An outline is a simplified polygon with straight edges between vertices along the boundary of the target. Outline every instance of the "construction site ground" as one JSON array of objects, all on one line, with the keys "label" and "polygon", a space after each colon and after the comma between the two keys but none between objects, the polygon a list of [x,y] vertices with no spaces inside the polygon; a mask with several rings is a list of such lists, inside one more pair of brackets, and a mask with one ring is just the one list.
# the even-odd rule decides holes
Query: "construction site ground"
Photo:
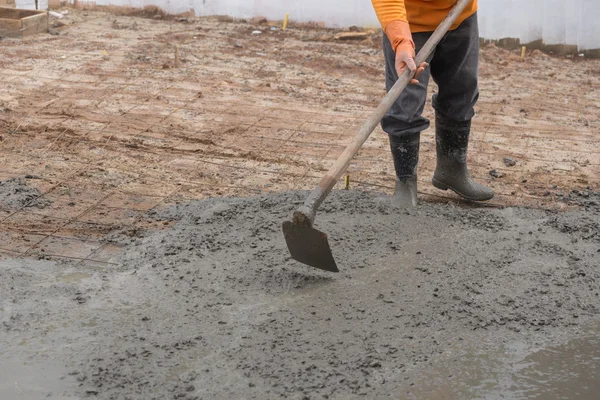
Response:
[{"label": "construction site ground", "polygon": [[[150,257],[132,269],[124,268],[135,244],[160,248],[172,230],[189,244],[193,242],[188,225],[178,225],[184,219],[228,215],[226,210],[270,210],[285,220],[302,196],[280,193],[314,188],[385,94],[381,32],[368,32],[362,40],[339,40],[337,31],[293,24],[285,31],[259,20],[234,21],[229,18],[165,18],[158,14],[144,18],[106,12],[69,10],[63,19],[51,18],[52,34],[42,34],[20,40],[0,39],[0,224],[1,328],[12,342],[22,333],[31,338],[6,348],[0,367],[15,372],[0,380],[0,393],[59,398],[168,398],[171,394],[184,398],[342,398],[407,393],[392,364],[388,375],[364,373],[363,369],[380,369],[386,361],[374,356],[342,361],[359,363],[358,377],[322,376],[303,362],[290,373],[283,360],[263,359],[251,368],[250,361],[237,358],[233,375],[211,371],[210,362],[220,362],[215,349],[202,378],[189,361],[167,362],[169,371],[144,387],[144,377],[128,380],[136,364],[123,365],[97,353],[67,367],[60,353],[94,340],[98,332],[109,335],[86,313],[86,332],[63,340],[27,345],[67,327],[56,321],[28,321],[38,307],[58,306],[64,319],[71,309],[100,306],[89,293],[111,280],[110,291],[127,282],[139,293],[145,292],[128,277],[151,264]],[[555,256],[597,266],[597,242],[597,194],[600,177],[600,60],[558,57],[533,50],[524,55],[488,44],[481,49],[480,96],[473,125],[469,162],[473,176],[497,191],[495,199],[483,208],[493,214],[479,214],[492,234],[512,226],[516,237],[544,231],[549,214],[579,212],[577,221],[593,221],[558,232],[580,235],[553,241],[566,249]],[[394,174],[387,136],[378,127],[349,167],[350,194],[340,194],[333,204],[342,204],[352,196],[378,208],[363,190],[376,196],[393,191]],[[432,128],[423,134],[419,173],[419,193],[425,216],[456,210],[449,221],[477,225],[467,211],[482,212],[478,207],[432,187],[430,181],[435,165],[435,142]],[[278,285],[285,286],[285,308],[331,284],[331,279],[282,258],[286,266],[267,279],[265,302],[277,301]],[[174,351],[206,344],[207,337],[220,340],[215,330],[196,338],[186,326],[189,339],[155,346],[168,361]],[[427,384],[418,379],[420,369],[405,371],[414,398],[443,398],[444,390],[422,397]],[[358,283],[347,284],[352,272],[363,271],[364,265],[353,264],[352,245],[339,243],[349,252],[344,258],[350,269],[343,285],[330,290],[343,296]],[[586,315],[590,323],[598,320],[591,301],[572,305],[578,322]],[[522,225],[497,222],[509,218],[503,208],[514,205],[528,213]],[[357,279],[374,287],[374,297],[383,292],[376,282],[385,276],[372,273]],[[221,301],[214,289],[204,311],[237,301]],[[227,290],[236,292],[235,278],[215,272]],[[599,287],[590,270],[585,270],[590,297]],[[438,228],[449,237],[457,233],[430,219],[427,228]],[[259,200],[219,203],[220,197],[255,197]],[[377,217],[353,204],[357,220]],[[261,333],[279,343],[291,332]],[[367,246],[364,251],[374,257],[361,263],[375,266],[381,259]],[[373,242],[381,240],[375,231],[355,232]],[[266,343],[257,342],[263,354],[278,358]],[[344,218],[343,206],[331,206],[335,218]],[[533,314],[524,313],[527,326],[538,327]],[[134,315],[153,321],[169,315],[167,307],[160,316]],[[310,324],[311,306],[306,305],[301,320]],[[224,230],[211,219],[203,229]],[[37,281],[30,268],[42,270],[45,278]],[[260,294],[260,273],[250,280]],[[514,247],[492,250],[501,258]],[[189,359],[205,354],[199,349],[186,353]],[[278,383],[277,371],[282,371],[289,385]],[[166,302],[175,308],[187,307],[172,298]],[[224,219],[233,231],[240,219]],[[414,365],[430,360],[413,354]],[[299,343],[286,357],[303,352]],[[287,210],[269,197],[289,202]],[[474,363],[464,380],[478,373]],[[230,326],[222,319],[214,322],[221,329]],[[581,324],[561,321],[561,329]],[[433,117],[430,99],[424,115]],[[135,350],[119,348],[130,359]],[[119,370],[119,377],[106,375],[110,369]],[[258,308],[262,294],[250,301]],[[47,377],[33,382],[22,376]],[[279,242],[275,247],[282,257],[285,251]],[[455,393],[469,397],[461,385]],[[250,239],[261,232],[248,228]],[[43,358],[49,349],[64,349]],[[240,247],[262,260],[252,248]],[[311,375],[307,382],[301,375],[304,369]],[[421,219],[406,216],[418,227]],[[298,319],[289,326],[301,331]],[[261,308],[261,324],[269,311]],[[115,312],[127,307],[124,299]],[[269,362],[281,369],[267,370]],[[442,368],[437,374],[454,374]]]}]

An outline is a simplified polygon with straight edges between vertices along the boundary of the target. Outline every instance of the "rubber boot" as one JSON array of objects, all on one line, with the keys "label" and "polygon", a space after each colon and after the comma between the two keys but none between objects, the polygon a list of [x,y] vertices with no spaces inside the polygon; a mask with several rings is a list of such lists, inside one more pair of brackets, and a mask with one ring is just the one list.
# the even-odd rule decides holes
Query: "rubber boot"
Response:
[{"label": "rubber boot", "polygon": [[417,204],[417,169],[420,141],[420,132],[414,134],[406,135],[401,137],[389,136],[390,140],[390,145],[396,173],[396,181],[394,194],[392,198],[392,204],[398,207],[406,208],[407,207],[415,207]]},{"label": "rubber boot", "polygon": [[433,185],[437,188],[443,190],[452,190],[460,196],[466,199],[474,201],[485,201],[493,198],[494,192],[489,188],[474,181],[469,174],[466,163],[469,138],[471,125],[471,121],[459,122],[451,120],[436,112],[436,136],[437,166],[432,181]]}]

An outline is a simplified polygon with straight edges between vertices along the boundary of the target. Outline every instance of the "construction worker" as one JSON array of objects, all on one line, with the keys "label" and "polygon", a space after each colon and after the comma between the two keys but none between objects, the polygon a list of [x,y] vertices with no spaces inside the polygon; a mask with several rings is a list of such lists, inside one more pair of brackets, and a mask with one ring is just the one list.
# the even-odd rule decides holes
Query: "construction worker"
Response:
[{"label": "construction worker", "polygon": [[434,186],[443,190],[451,189],[463,198],[476,201],[490,200],[495,194],[492,190],[476,182],[471,178],[466,166],[467,152],[471,123],[474,113],[474,106],[479,97],[478,86],[479,36],[477,14],[477,0],[472,0],[439,44],[431,58],[417,68],[413,59],[455,4],[456,0],[372,0],[374,8],[385,33],[383,46],[386,63],[386,87],[388,92],[407,67],[417,74],[382,120],[382,129],[388,134],[397,177],[393,202],[400,206],[415,206],[417,202],[417,166],[421,132],[429,127],[430,121],[422,116],[426,101],[428,81],[431,75],[439,88],[439,93],[433,95],[433,106],[435,110],[437,165],[432,181]]}]

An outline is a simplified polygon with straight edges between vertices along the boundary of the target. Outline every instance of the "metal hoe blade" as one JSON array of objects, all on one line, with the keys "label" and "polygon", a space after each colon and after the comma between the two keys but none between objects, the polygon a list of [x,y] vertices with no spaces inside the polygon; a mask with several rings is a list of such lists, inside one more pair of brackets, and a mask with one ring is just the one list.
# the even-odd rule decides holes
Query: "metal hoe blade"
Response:
[{"label": "metal hoe blade", "polygon": [[311,227],[297,225],[290,221],[283,222],[283,232],[288,248],[293,259],[310,266],[323,270],[331,272],[339,272],[328,242],[326,234]]}]

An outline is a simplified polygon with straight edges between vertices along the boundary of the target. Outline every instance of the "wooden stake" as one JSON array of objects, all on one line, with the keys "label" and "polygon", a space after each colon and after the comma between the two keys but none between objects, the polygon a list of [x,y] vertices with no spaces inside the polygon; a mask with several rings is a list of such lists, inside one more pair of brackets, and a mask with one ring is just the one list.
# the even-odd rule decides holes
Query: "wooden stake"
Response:
[{"label": "wooden stake", "polygon": [[350,188],[350,175],[348,174],[346,174],[344,178],[344,186],[345,190],[349,190]]},{"label": "wooden stake", "polygon": [[176,45],[175,48],[175,67],[179,67],[179,45]]},{"label": "wooden stake", "polygon": [[521,59],[524,60],[525,58],[526,50],[526,46],[522,46],[521,53]]}]

